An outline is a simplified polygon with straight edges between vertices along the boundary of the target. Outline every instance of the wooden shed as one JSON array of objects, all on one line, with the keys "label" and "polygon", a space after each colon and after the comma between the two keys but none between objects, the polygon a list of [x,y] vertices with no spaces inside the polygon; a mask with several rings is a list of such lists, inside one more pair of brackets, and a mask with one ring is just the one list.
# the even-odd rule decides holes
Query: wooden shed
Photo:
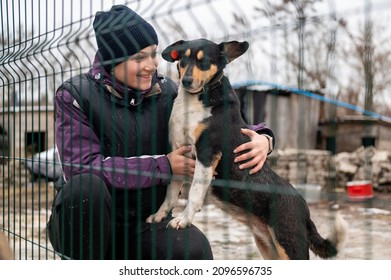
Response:
[{"label": "wooden shed", "polygon": [[320,122],[320,147],[323,149],[332,151],[333,153],[348,152],[352,152],[362,146],[366,147],[368,146],[372,146],[380,150],[391,150],[391,122],[374,117],[359,115],[345,115],[332,120]]},{"label": "wooden shed", "polygon": [[23,159],[36,153],[44,151],[54,146],[54,106],[41,106],[25,105],[27,106],[3,107],[0,108],[0,124],[3,128],[8,145],[7,157],[15,159]]},{"label": "wooden shed", "polygon": [[321,93],[300,91],[299,93],[281,89],[271,89],[261,90],[248,87],[236,88],[241,103],[242,115],[249,124],[264,122],[272,129],[276,136],[276,148],[284,150],[289,148],[300,149],[318,149],[331,151],[333,154],[343,152],[352,152],[361,147],[372,146],[380,150],[391,150],[391,123],[390,118],[379,118],[364,115],[358,112],[328,103]]},{"label": "wooden shed", "polygon": [[317,146],[317,142],[319,123],[320,101],[304,95],[296,94],[287,90],[277,89],[271,89],[261,90],[246,88],[237,88],[236,91],[241,102],[242,110],[242,114],[248,124],[255,124],[263,122],[272,129],[277,140],[275,148],[282,149],[292,148],[295,149],[315,149]]}]

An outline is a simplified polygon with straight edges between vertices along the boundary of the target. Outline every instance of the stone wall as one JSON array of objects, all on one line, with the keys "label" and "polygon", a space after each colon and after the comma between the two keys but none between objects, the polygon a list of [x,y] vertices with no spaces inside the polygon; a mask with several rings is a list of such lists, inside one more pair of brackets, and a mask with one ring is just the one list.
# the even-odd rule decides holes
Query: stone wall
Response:
[{"label": "stone wall", "polygon": [[300,184],[305,183],[314,184],[318,184],[324,187],[328,186],[330,180],[335,177],[333,168],[330,168],[331,156],[330,151],[320,150],[309,150],[287,149],[285,150],[276,150],[269,156],[269,160],[274,170],[281,176],[293,184]]}]

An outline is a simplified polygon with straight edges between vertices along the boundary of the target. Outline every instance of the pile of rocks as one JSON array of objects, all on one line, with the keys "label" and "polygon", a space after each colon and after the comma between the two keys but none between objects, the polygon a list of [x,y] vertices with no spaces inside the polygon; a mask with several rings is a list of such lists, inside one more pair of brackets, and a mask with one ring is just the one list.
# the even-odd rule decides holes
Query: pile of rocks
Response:
[{"label": "pile of rocks", "polygon": [[330,152],[322,150],[300,150],[294,149],[280,150],[276,150],[269,156],[272,167],[278,174],[293,184],[300,184],[305,183],[321,185],[324,189],[326,187],[337,188],[345,188],[348,181],[364,180],[368,180],[372,182],[374,188],[380,190],[391,190],[391,152],[383,150],[378,150],[373,147],[362,147],[351,153],[343,152],[333,156]]},{"label": "pile of rocks", "polygon": [[388,190],[391,185],[391,152],[383,150],[378,150],[373,147],[368,147],[366,148],[362,147],[351,153],[342,152],[334,156],[333,159],[337,176],[338,185],[346,185],[346,182],[360,180],[368,180],[372,182],[373,187],[379,190]]}]

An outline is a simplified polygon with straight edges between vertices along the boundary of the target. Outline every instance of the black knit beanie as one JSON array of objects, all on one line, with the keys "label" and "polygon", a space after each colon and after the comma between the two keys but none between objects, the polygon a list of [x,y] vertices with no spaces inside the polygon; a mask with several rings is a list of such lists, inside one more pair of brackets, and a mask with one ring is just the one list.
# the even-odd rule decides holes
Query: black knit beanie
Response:
[{"label": "black knit beanie", "polygon": [[142,49],[154,44],[158,45],[158,38],[157,34],[152,26],[134,11],[124,5],[115,5],[107,12],[100,11],[96,13],[93,25],[97,42],[98,52],[101,62],[107,70],[124,61],[130,56],[138,52]]}]

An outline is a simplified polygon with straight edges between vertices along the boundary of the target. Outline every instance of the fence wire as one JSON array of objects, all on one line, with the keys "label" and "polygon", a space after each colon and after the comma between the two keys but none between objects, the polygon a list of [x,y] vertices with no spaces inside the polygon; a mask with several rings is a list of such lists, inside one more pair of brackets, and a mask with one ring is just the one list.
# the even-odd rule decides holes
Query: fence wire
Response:
[{"label": "fence wire", "polygon": [[[266,123],[274,132],[276,144],[268,160],[277,173],[299,188],[309,204],[312,215],[322,235],[326,235],[336,207],[341,210],[356,236],[348,241],[338,259],[387,259],[391,257],[384,244],[391,244],[391,208],[389,191],[391,184],[391,101],[389,95],[391,80],[388,70],[391,66],[391,31],[389,27],[391,4],[387,1],[353,1],[311,0],[307,1],[247,0],[245,5],[239,0],[96,1],[66,0],[46,1],[24,1],[6,0],[1,2],[0,99],[0,160],[1,166],[0,205],[0,227],[17,259],[48,259],[73,258],[55,251],[49,239],[47,227],[56,193],[55,182],[62,177],[62,169],[93,170],[92,166],[71,162],[59,162],[59,149],[64,149],[63,134],[55,132],[55,94],[60,85],[70,78],[89,71],[93,65],[97,46],[93,25],[96,11],[108,11],[113,4],[124,4],[141,15],[152,24],[158,35],[159,73],[178,81],[176,66],[161,59],[162,49],[177,41],[206,38],[217,43],[234,40],[250,42],[250,49],[226,68],[225,73],[230,79],[240,99],[242,115],[248,124]],[[210,203],[206,203],[201,213],[196,214],[194,222],[207,236],[216,259],[255,259],[260,257],[250,232]],[[128,131],[121,134],[106,129],[111,124],[107,122],[97,131],[114,142],[137,137],[135,151],[125,151],[128,156],[142,155],[145,149],[166,154],[169,144],[152,131],[148,139],[132,135]],[[94,173],[113,172],[135,178],[147,177],[153,180],[169,180],[170,176],[162,176],[118,165],[106,166],[102,164]],[[348,182],[370,182],[376,195],[358,201],[348,195]],[[126,207],[142,207],[142,190],[138,188],[135,202],[129,193],[112,192],[113,201]],[[244,189],[245,183],[226,180],[216,180],[214,184],[230,188]],[[165,117],[159,107],[153,107],[152,128],[159,126]],[[81,139],[72,139],[72,149],[92,148],[92,143],[83,148]],[[106,118],[112,108],[105,108],[102,104],[98,119]],[[136,259],[142,257],[141,245],[135,242]],[[156,205],[158,192],[153,187],[150,195]],[[113,246],[129,246],[126,237],[124,243],[112,241]],[[182,193],[180,203],[186,204],[186,196]],[[127,252],[122,258],[129,258],[132,252]],[[136,124],[141,125],[143,120],[136,118]],[[140,236],[135,234],[133,238],[136,242]],[[141,185],[141,181],[127,183]],[[147,205],[155,211],[157,206]]]}]

